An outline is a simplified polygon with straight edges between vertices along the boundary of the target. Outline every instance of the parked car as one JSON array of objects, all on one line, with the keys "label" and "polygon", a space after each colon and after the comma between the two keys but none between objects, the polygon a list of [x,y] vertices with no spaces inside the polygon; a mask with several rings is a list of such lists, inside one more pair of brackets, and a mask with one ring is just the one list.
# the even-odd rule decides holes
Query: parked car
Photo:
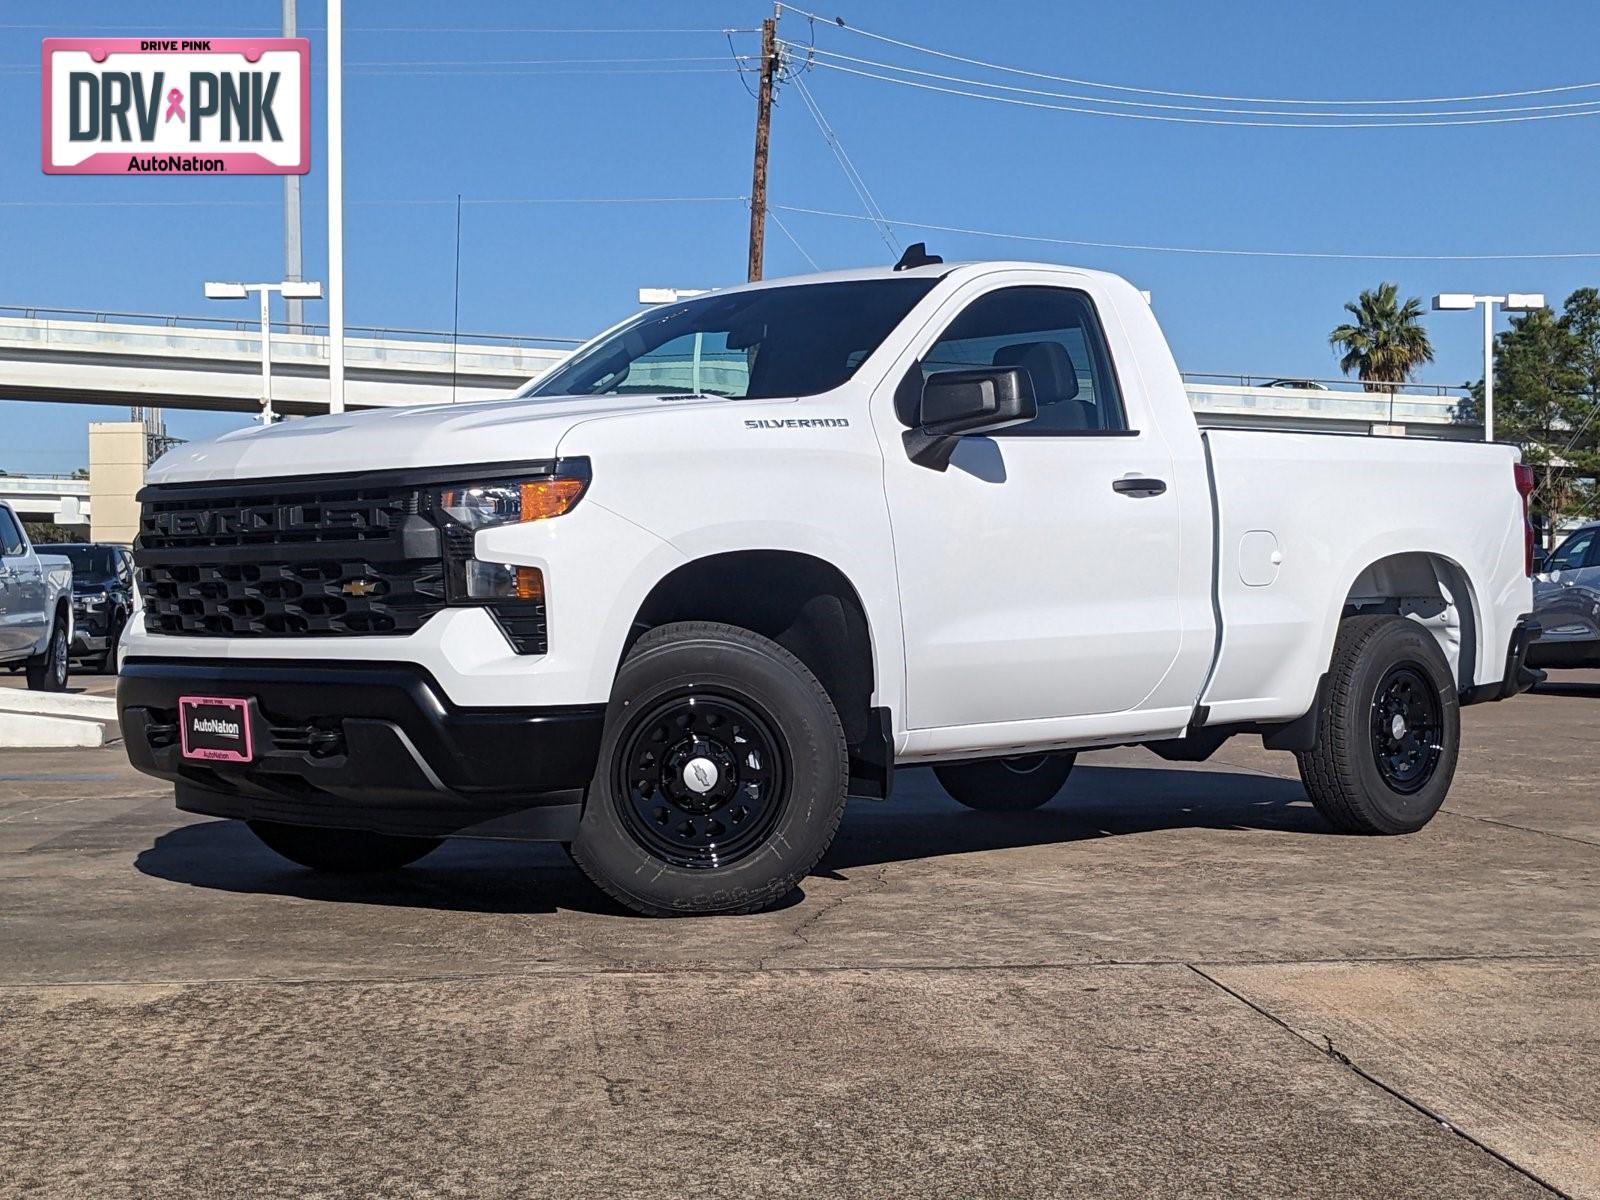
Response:
[{"label": "parked car", "polygon": [[115,544],[67,543],[36,546],[40,552],[59,555],[70,560],[73,568],[72,583],[75,633],[71,645],[72,657],[87,661],[103,673],[116,674],[121,636],[137,605],[137,590],[134,582],[132,554],[129,549]]},{"label": "parked car", "polygon": [[0,665],[25,670],[29,689],[63,691],[69,676],[69,647],[73,634],[72,565],[65,557],[38,554],[29,542],[22,523],[8,504],[0,501]]},{"label": "parked car", "polygon": [[1540,667],[1559,668],[1600,667],[1600,521],[1583,526],[1569,535],[1549,558],[1534,583],[1535,614],[1544,630],[1529,661]]},{"label": "parked car", "polygon": [[1262,386],[1269,388],[1277,388],[1299,390],[1326,391],[1330,390],[1326,385],[1312,380],[1289,378],[1273,379]]},{"label": "parked car", "polygon": [[135,551],[147,610],[118,685],[119,712],[133,765],[173,784],[182,810],[244,819],[276,851],[315,870],[374,870],[412,862],[450,835],[559,840],[596,883],[624,905],[651,915],[749,911],[773,905],[813,868],[833,837],[847,796],[886,797],[896,765],[931,764],[953,798],[976,809],[1031,809],[1059,792],[1080,749],[1143,742],[1170,759],[1200,760],[1240,732],[1297,754],[1309,797],[1338,830],[1389,835],[1421,829],[1444,801],[1460,748],[1460,705],[1508,697],[1528,686],[1532,474],[1504,444],[1197,427],[1177,368],[1145,298],[1115,275],[1035,264],[932,264],[763,282],[647,310],[593,341],[510,400],[341,414],[240,431],[173,449],[151,469]]}]

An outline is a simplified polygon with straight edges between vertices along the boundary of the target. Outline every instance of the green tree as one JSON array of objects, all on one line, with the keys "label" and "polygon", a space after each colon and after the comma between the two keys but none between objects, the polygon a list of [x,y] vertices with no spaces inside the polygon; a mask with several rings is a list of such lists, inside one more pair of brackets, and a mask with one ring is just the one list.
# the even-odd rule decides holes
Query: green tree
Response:
[{"label": "green tree", "polygon": [[1345,304],[1345,310],[1355,320],[1337,326],[1329,335],[1330,346],[1343,352],[1339,366],[1346,375],[1354,374],[1365,384],[1368,391],[1384,391],[1407,381],[1421,365],[1433,360],[1433,350],[1426,329],[1421,325],[1422,303],[1416,296],[1399,303],[1397,284],[1382,282],[1376,290],[1361,291],[1357,301]]},{"label": "green tree", "polygon": [[[1600,497],[1594,482],[1600,473],[1600,291],[1588,287],[1571,293],[1560,316],[1547,309],[1512,318],[1509,329],[1495,338],[1495,437],[1521,445],[1524,461],[1534,467],[1538,482],[1533,498],[1534,511],[1552,536],[1567,520],[1592,514]],[[1482,419],[1482,380],[1472,387],[1472,416]]]}]

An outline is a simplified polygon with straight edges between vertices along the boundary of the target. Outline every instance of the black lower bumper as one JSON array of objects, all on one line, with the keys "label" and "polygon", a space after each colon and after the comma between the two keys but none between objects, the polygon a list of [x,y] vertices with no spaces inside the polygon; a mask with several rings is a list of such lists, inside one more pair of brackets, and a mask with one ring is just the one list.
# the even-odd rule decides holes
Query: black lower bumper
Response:
[{"label": "black lower bumper", "polygon": [[1507,699],[1526,691],[1546,679],[1545,672],[1527,665],[1529,649],[1539,638],[1542,632],[1541,624],[1526,614],[1517,621],[1508,648],[1504,674],[1501,680],[1466,689],[1461,698],[1462,705]]},{"label": "black lower bumper", "polygon": [[[605,706],[464,708],[452,704],[428,672],[413,664],[134,659],[126,663],[118,683],[118,707],[129,758],[137,769],[176,784],[179,808],[214,815],[427,836],[459,835],[569,841],[598,755]],[[246,765],[183,759],[178,738],[178,698],[187,694],[248,699],[255,757]]]}]

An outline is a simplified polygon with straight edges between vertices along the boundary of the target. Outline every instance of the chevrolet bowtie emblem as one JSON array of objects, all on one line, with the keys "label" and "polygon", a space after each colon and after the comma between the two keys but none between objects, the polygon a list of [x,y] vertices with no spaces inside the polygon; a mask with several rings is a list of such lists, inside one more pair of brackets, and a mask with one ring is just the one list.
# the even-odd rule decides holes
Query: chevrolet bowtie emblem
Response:
[{"label": "chevrolet bowtie emblem", "polygon": [[379,590],[379,583],[369,580],[359,579],[346,582],[341,589],[344,595],[355,597],[363,597],[371,595]]}]

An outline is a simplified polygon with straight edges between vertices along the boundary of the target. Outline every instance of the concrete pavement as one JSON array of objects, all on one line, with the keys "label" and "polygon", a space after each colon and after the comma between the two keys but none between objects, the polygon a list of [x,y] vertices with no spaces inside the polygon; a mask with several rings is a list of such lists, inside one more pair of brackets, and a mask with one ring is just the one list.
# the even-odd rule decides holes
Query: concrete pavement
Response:
[{"label": "concrete pavement", "polygon": [[0,753],[0,1193],[124,1195],[1271,1196],[1600,1196],[1600,775],[1595,771],[1600,674],[1567,675],[1544,693],[1465,711],[1467,751],[1446,811],[1418,836],[1371,840],[1328,833],[1292,777],[1292,760],[1237,740],[1204,766],[1166,764],[1139,750],[1086,755],[1060,798],[1038,814],[969,813],[943,797],[929,771],[902,771],[893,802],[852,804],[824,867],[779,911],[749,917],[669,922],[634,919],[609,906],[555,847],[454,843],[395,876],[357,883],[321,880],[273,856],[239,825],[178,814],[164,788],[127,770],[117,750]]}]

